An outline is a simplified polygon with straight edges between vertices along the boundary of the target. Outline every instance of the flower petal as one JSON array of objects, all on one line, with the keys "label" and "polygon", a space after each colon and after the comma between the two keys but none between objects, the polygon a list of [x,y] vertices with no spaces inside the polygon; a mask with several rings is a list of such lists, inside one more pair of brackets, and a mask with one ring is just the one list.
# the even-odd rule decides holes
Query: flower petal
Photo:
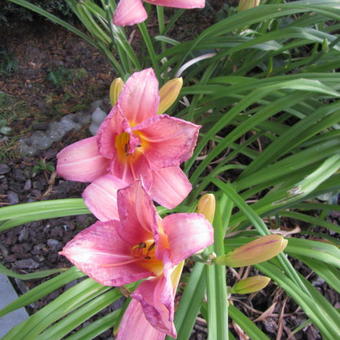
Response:
[{"label": "flower petal", "polygon": [[140,286],[130,295],[141,303],[146,318],[150,323],[151,325],[161,332],[165,332],[169,335],[175,338],[177,337],[176,330],[173,322],[174,318],[174,287],[172,286],[171,273],[170,267],[169,269],[164,269],[164,274],[159,277],[142,282]]},{"label": "flower petal", "polygon": [[143,339],[152,340],[164,340],[166,336],[166,333],[160,332],[149,323],[145,317],[141,304],[133,298],[125,312],[119,327],[119,330],[117,335],[116,340],[139,339],[142,334]]},{"label": "flower petal", "polygon": [[127,188],[118,190],[118,210],[121,223],[118,229],[120,236],[125,240],[131,244],[134,245],[149,239],[154,239],[154,233],[157,229],[157,219],[159,218],[150,198],[143,187],[141,181],[136,181]]},{"label": "flower petal", "polygon": [[143,0],[146,2],[150,3],[154,5],[169,7],[180,8],[188,9],[199,8],[204,8],[205,6],[205,0]]},{"label": "flower petal", "polygon": [[118,26],[122,26],[133,25],[145,21],[147,17],[147,14],[143,6],[142,0],[120,0],[113,18],[113,23]]},{"label": "flower petal", "polygon": [[154,169],[165,167],[178,166],[184,161],[190,158],[192,154],[197,141],[200,126],[194,124],[183,120],[165,115],[158,115],[139,125],[134,128],[140,132],[142,136],[141,138],[146,142],[147,146],[145,149],[145,157],[149,160],[150,166]]},{"label": "flower petal", "polygon": [[[142,71],[134,73],[127,81],[122,90],[118,99],[118,104],[126,118],[132,126],[136,125],[150,117],[156,115],[158,108],[160,98],[159,95],[158,81],[152,68],[149,68]],[[130,8],[129,11],[133,12]]]},{"label": "flower petal", "polygon": [[99,150],[100,154],[107,158],[111,159],[117,157],[117,151],[115,147],[115,137],[125,131],[128,127],[128,123],[126,119],[119,110],[117,106],[114,106],[109,114],[100,126],[97,135]]},{"label": "flower petal", "polygon": [[101,155],[98,150],[98,146],[96,137],[90,137],[72,144],[66,147],[57,154],[57,173],[64,178],[70,180],[84,182],[90,182],[106,173],[109,166],[109,161]]},{"label": "flower petal", "polygon": [[130,255],[131,246],[123,240],[122,240],[117,232],[119,225],[119,221],[111,221],[109,222],[98,222],[77,234],[72,240],[68,242],[60,254],[65,256],[76,266],[87,275],[103,285],[110,286],[118,286],[134,282],[143,278],[148,277],[153,274],[137,264],[136,258]]},{"label": "flower petal", "polygon": [[130,164],[130,168],[132,176],[134,180],[142,180],[143,187],[148,191],[149,191],[153,181],[153,172],[150,168],[149,162],[148,161],[143,154],[138,158],[138,160]]},{"label": "flower petal", "polygon": [[125,182],[130,184],[135,180],[131,171],[131,168],[128,162],[120,162],[118,158],[116,158],[112,160],[110,168],[110,172],[111,172],[113,176],[119,178]]},{"label": "flower petal", "polygon": [[176,264],[197,252],[207,247],[213,243],[213,229],[209,221],[205,219],[203,215],[195,213],[179,213],[166,216],[163,220],[163,226],[165,233],[168,237],[170,248],[171,263]]},{"label": "flower petal", "polygon": [[152,172],[153,178],[153,183],[150,192],[151,197],[158,203],[166,208],[171,209],[175,207],[179,204],[185,199],[192,189],[192,186],[188,179],[182,170],[178,167],[169,167],[167,168],[163,168]]},{"label": "flower petal", "polygon": [[129,184],[137,180],[142,180],[144,188],[146,188],[148,191],[152,184],[152,171],[147,160],[142,153],[130,156],[129,160],[125,162],[121,162],[118,158],[113,160],[112,161],[110,171],[114,176],[119,178]]},{"label": "flower petal", "polygon": [[108,174],[104,176],[100,177],[91,183],[84,191],[82,195],[84,199],[85,203],[90,210],[100,221],[119,220],[117,205],[117,192],[118,190],[127,186],[127,183],[118,178]]}]

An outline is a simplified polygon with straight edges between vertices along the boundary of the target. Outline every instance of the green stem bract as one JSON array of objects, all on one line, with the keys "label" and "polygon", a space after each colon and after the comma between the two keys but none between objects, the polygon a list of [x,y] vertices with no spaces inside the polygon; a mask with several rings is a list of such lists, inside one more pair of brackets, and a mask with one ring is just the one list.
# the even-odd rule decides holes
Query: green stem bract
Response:
[{"label": "green stem bract", "polygon": [[[207,265],[206,268],[207,288],[208,304],[208,340],[228,340],[228,311],[227,300],[226,277],[226,271],[225,266],[219,265]],[[228,203],[226,194],[219,200],[217,207],[214,222],[214,245],[208,248],[210,252],[214,250],[218,256],[220,255],[224,255],[224,243],[225,223],[228,224],[228,217],[226,218],[223,213],[226,209]]]},{"label": "green stem bract", "polygon": [[[215,268],[216,300],[217,322],[217,339],[224,340],[228,340],[228,303],[227,298],[226,275],[226,270],[225,266],[216,265]],[[224,238],[226,226],[228,225],[230,217],[231,207],[233,206],[232,201],[228,200],[226,195],[224,194],[218,202],[214,222],[214,245],[215,251],[218,257],[225,254],[224,245]]]}]

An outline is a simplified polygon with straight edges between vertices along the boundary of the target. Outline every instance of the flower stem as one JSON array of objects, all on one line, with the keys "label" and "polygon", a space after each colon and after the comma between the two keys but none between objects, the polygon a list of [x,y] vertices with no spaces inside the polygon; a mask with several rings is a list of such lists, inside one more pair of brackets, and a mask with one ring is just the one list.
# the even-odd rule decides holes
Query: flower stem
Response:
[{"label": "flower stem", "polygon": [[138,27],[142,36],[149,54],[153,67],[158,78],[159,80],[160,75],[160,71],[159,67],[156,53],[150,36],[145,23],[144,22],[139,24],[138,23]]},{"label": "flower stem", "polygon": [[165,29],[164,12],[164,8],[161,6],[157,6],[157,13],[159,28],[159,34],[162,35],[164,33]]},{"label": "flower stem", "polygon": [[[228,340],[228,303],[227,298],[226,275],[226,266],[215,265],[215,270],[216,300],[217,321],[216,319],[217,327],[217,339]],[[217,256],[223,255],[225,251],[224,248],[224,240],[225,230],[224,226],[229,224],[230,213],[228,213],[230,210],[229,206],[234,204],[229,200],[225,194],[219,200],[217,205],[215,217],[214,222],[214,240],[215,238],[214,248]]]},{"label": "flower stem", "polygon": [[[164,12],[164,7],[160,6],[157,6],[157,15],[159,27],[159,34],[162,35],[164,34],[165,29]],[[165,50],[165,43],[163,42],[161,42],[161,49],[163,53]]]}]

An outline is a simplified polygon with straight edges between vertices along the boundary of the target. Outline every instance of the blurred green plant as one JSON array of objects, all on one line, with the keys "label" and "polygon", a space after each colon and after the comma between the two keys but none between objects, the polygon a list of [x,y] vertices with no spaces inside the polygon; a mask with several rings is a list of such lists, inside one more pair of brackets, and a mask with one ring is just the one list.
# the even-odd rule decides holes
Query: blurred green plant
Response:
[{"label": "blurred green plant", "polygon": [[0,75],[9,75],[17,70],[18,64],[17,66],[17,62],[13,54],[9,52],[9,51],[2,47],[0,47]]},{"label": "blurred green plant", "polygon": [[55,167],[54,166],[51,162],[48,162],[44,159],[40,159],[37,164],[33,166],[32,171],[32,173],[33,177],[37,175],[38,173],[43,172],[51,173],[55,171]]},{"label": "blurred green plant", "polygon": [[50,71],[47,76],[47,79],[52,82],[55,86],[60,87],[61,87],[73,81],[74,80],[80,80],[87,77],[88,75],[87,71],[84,68],[70,69],[64,67],[60,67],[58,68]]},{"label": "blurred green plant", "polygon": [[[7,1],[2,1],[0,4],[0,24],[3,25],[9,26],[17,24],[19,22],[30,22],[34,21],[35,17],[32,12],[22,7]],[[42,0],[32,0],[31,2],[36,5],[40,6],[47,11],[61,16],[70,20],[75,20],[72,12],[64,0],[52,0],[48,1]]]}]

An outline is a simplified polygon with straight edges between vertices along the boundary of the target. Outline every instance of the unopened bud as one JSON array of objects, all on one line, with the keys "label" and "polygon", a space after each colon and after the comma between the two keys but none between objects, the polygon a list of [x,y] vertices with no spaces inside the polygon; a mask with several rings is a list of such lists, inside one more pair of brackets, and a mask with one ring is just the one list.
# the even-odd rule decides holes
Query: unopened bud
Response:
[{"label": "unopened bud", "polygon": [[242,267],[257,264],[268,260],[274,257],[284,250],[288,243],[288,240],[284,239],[281,235],[272,234],[272,235],[263,236],[242,246],[227,254],[216,258],[215,262],[216,264],[225,265],[231,267]]},{"label": "unopened bud", "polygon": [[215,195],[211,194],[205,194],[199,199],[197,207],[197,212],[203,214],[207,220],[211,223],[213,223],[216,205]]},{"label": "unopened bud", "polygon": [[181,78],[174,78],[165,83],[161,88],[159,92],[160,97],[160,101],[158,111],[157,113],[160,114],[164,113],[176,100],[178,96],[183,85],[183,79]]},{"label": "unopened bud", "polygon": [[117,103],[119,95],[124,85],[124,83],[122,79],[121,78],[117,78],[113,80],[110,86],[110,102],[113,107],[116,103]]},{"label": "unopened bud", "polygon": [[254,8],[260,5],[260,0],[240,0],[239,2],[238,11],[246,10],[249,9]]},{"label": "unopened bud", "polygon": [[250,277],[239,281],[232,287],[230,293],[233,294],[247,294],[259,291],[266,287],[269,283],[270,282],[270,278],[265,276],[258,275],[256,276]]}]

